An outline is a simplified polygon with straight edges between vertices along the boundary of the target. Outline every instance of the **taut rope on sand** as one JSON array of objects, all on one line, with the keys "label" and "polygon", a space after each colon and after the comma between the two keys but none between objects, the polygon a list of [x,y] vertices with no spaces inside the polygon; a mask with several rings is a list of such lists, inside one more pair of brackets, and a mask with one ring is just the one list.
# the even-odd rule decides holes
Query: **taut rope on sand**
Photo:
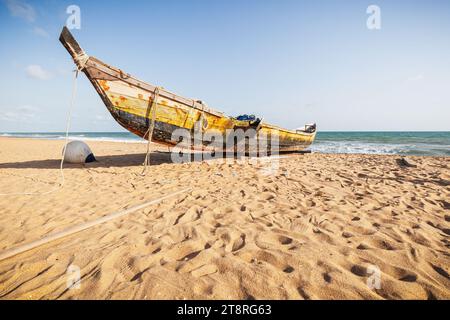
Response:
[{"label": "taut rope on sand", "polygon": [[98,219],[77,225],[66,229],[59,232],[54,233],[42,238],[23,245],[21,245],[15,248],[8,249],[0,253],[0,261],[6,259],[50,242],[82,231],[92,227],[123,216],[136,211],[144,208],[151,205],[158,203],[166,199],[187,192],[192,188],[187,188],[166,195],[161,197],[127,209],[110,214],[102,217]]}]

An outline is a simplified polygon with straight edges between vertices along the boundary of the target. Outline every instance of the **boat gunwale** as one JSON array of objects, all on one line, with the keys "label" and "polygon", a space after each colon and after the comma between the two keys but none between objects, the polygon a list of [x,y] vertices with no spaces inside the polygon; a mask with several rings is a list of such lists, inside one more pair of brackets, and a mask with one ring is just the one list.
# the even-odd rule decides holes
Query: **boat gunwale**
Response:
[{"label": "boat gunwale", "polygon": [[[159,91],[159,96],[169,99],[195,109],[199,111],[210,113],[214,115],[222,117],[227,116],[222,112],[218,111],[206,106],[199,103],[193,99],[183,97],[167,90],[167,89],[155,86],[139,79],[127,73],[125,73],[120,69],[107,64],[95,57],[90,56],[86,63],[86,67],[90,67],[98,70],[108,75],[135,87],[139,88],[154,94],[156,89],[160,90]],[[93,77],[95,79],[99,78]],[[198,106],[201,105],[202,107]]]},{"label": "boat gunwale", "polygon": [[[183,97],[167,90],[153,85],[139,79],[127,73],[125,73],[120,69],[107,64],[95,57],[90,56],[86,63],[86,67],[93,68],[98,70],[108,75],[135,87],[146,91],[152,94],[155,93],[156,88],[159,88],[159,96],[169,99],[182,104],[190,108],[193,108],[201,112],[209,113],[215,116],[233,118],[221,112],[206,106],[203,108],[199,107],[197,102],[192,99]],[[281,131],[292,134],[310,137],[316,133],[299,132],[263,122],[261,126],[271,129]],[[93,80],[100,79],[91,75],[87,75],[95,79]]]},{"label": "boat gunwale", "polygon": [[[95,76],[90,70],[92,68],[111,77],[124,82],[132,86],[146,91],[150,93],[154,96],[157,88],[159,90],[158,94],[161,96],[201,112],[209,113],[214,116],[227,118],[233,121],[233,117],[229,116],[224,113],[211,108],[193,99],[183,97],[169,91],[164,88],[158,87],[136,78],[118,68],[109,65],[97,58],[87,55],[69,31],[67,27],[64,27],[60,36],[60,41],[71,55],[79,70],[83,71],[92,83],[102,80],[100,76]],[[312,138],[314,140],[317,130],[312,133],[302,131],[286,129],[269,123],[262,122],[261,127],[271,130],[275,130],[296,136]],[[103,88],[98,88],[94,85],[99,93],[104,99],[109,100]],[[84,60],[81,63],[80,58],[82,56]]]}]

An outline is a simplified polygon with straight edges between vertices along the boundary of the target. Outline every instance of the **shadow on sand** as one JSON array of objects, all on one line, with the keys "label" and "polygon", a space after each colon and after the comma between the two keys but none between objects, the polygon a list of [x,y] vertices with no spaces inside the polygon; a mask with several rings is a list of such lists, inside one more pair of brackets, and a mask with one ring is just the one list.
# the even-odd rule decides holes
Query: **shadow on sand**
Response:
[{"label": "shadow on sand", "polygon": [[[95,168],[121,167],[140,166],[143,164],[145,157],[145,153],[134,153],[132,154],[109,155],[105,156],[96,156],[97,161],[84,164],[76,164],[64,163],[64,168],[73,169],[82,167]],[[47,160],[35,160],[19,162],[0,163],[0,169],[6,168],[19,169],[26,169],[30,168],[39,169],[59,169],[61,160],[59,159],[49,159]],[[173,163],[170,152],[155,151],[150,153],[150,165],[170,164]],[[239,159],[246,158],[247,156],[230,153],[223,153],[219,158],[230,158]],[[190,162],[202,161],[202,157],[197,153],[190,153]],[[204,160],[211,159],[210,155],[207,153],[203,153]],[[186,153],[185,156],[189,157]]]},{"label": "shadow on sand", "polygon": [[[69,169],[79,168],[85,166],[91,168],[123,167],[132,166],[140,166],[143,164],[145,157],[145,153],[141,153],[137,154],[124,154],[118,155],[98,156],[96,157],[97,161],[85,164],[74,164],[64,163],[64,168]],[[60,169],[60,159],[49,159],[47,160],[36,160],[20,162],[0,163],[0,169],[6,168],[21,169],[33,168],[36,169]],[[150,155],[150,165],[158,165],[166,163],[174,163],[171,159],[171,154],[167,152],[152,152]]]}]

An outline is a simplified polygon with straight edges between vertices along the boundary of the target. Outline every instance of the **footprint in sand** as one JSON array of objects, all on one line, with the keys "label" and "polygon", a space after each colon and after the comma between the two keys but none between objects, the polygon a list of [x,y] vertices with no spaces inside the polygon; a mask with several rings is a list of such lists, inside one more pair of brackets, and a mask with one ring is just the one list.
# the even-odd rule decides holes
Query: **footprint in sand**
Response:
[{"label": "footprint in sand", "polygon": [[301,297],[305,300],[310,300],[311,298],[304,290],[302,287],[298,287],[297,290]]},{"label": "footprint in sand", "polygon": [[390,251],[397,250],[398,250],[398,247],[395,246],[391,243],[383,239],[371,239],[367,241],[368,243],[364,245],[367,246],[371,246],[374,248],[386,250]]},{"label": "footprint in sand", "polygon": [[233,243],[231,249],[232,252],[242,249],[245,245],[245,234],[241,234]]},{"label": "footprint in sand", "polygon": [[447,271],[446,271],[442,268],[433,264],[430,263],[431,267],[438,273],[442,276],[446,278],[448,280],[450,280],[450,276]]},{"label": "footprint in sand", "polygon": [[197,251],[195,251],[190,253],[183,257],[184,258],[179,259],[179,261],[187,261],[191,260],[200,254],[201,250]]},{"label": "footprint in sand", "polygon": [[410,261],[417,263],[418,261],[418,256],[419,254],[416,248],[415,248],[408,244],[409,248],[407,251],[407,255]]},{"label": "footprint in sand", "polygon": [[142,280],[142,275],[151,268],[149,267],[148,267],[143,270],[135,274],[130,280],[132,282],[136,281],[141,282]]},{"label": "footprint in sand", "polygon": [[450,230],[449,228],[445,228],[441,225],[439,224],[435,224],[431,221],[427,221],[426,223],[432,227],[441,231],[447,235],[450,235]]},{"label": "footprint in sand", "polygon": [[312,200],[307,200],[306,202],[306,206],[309,207],[315,207],[316,205],[316,203]]},{"label": "footprint in sand", "polygon": [[359,265],[353,265],[350,270],[352,273],[360,277],[365,277],[367,275],[366,268]]},{"label": "footprint in sand", "polygon": [[232,231],[227,231],[223,232],[220,236],[220,238],[225,246],[225,251],[228,252],[233,252],[237,251],[241,249],[245,246],[245,242],[246,236],[244,233],[239,233],[234,230],[230,230]]},{"label": "footprint in sand", "polygon": [[194,258],[202,251],[198,243],[192,244],[181,243],[176,245],[166,253],[164,257],[166,261],[186,261],[190,260]]},{"label": "footprint in sand", "polygon": [[327,273],[323,273],[322,275],[325,282],[330,283],[331,283],[332,279],[330,275]]},{"label": "footprint in sand", "polygon": [[406,282],[415,282],[417,280],[417,276],[413,274],[408,274],[404,276],[399,279],[400,280]]},{"label": "footprint in sand", "polygon": [[349,232],[343,232],[342,235],[342,237],[347,238],[347,239],[353,237],[353,236],[354,235]]},{"label": "footprint in sand", "polygon": [[363,243],[362,243],[358,245],[357,248],[359,250],[367,250],[371,248],[367,245]]},{"label": "footprint in sand", "polygon": [[[249,259],[251,263],[256,263],[260,264],[263,262],[268,264],[283,272],[288,274],[294,272],[295,270],[296,269],[281,258],[279,258],[275,255],[267,251],[261,250],[259,250],[252,254],[251,255],[253,258]],[[245,257],[250,258],[249,254],[246,254]]]},{"label": "footprint in sand", "polygon": [[286,266],[283,270],[283,272],[288,273],[292,273],[295,269],[293,267],[288,265],[289,266]]},{"label": "footprint in sand", "polygon": [[152,250],[152,254],[155,254],[161,251],[161,247],[156,248],[153,252]]},{"label": "footprint in sand", "polygon": [[444,210],[449,210],[450,208],[450,203],[444,200],[440,200],[442,201],[439,201],[442,208],[446,209]]},{"label": "footprint in sand", "polygon": [[282,235],[278,235],[272,232],[266,232],[258,235],[255,240],[255,244],[261,249],[265,250],[266,249],[279,249],[280,247],[279,245],[287,246],[293,243],[293,239],[289,237]]},{"label": "footprint in sand", "polygon": [[391,275],[401,281],[406,282],[416,282],[418,277],[414,272],[402,268],[394,267]]},{"label": "footprint in sand", "polygon": [[205,250],[210,248],[213,246],[208,242],[207,242],[204,247]]},{"label": "footprint in sand", "polygon": [[293,239],[285,236],[279,236],[279,242],[283,245],[287,245],[292,243],[293,241]]},{"label": "footprint in sand", "polygon": [[217,266],[213,264],[205,264],[207,265],[202,265],[202,266],[190,272],[195,277],[200,277],[216,273],[218,270]]},{"label": "footprint in sand", "polygon": [[174,223],[174,225],[178,224],[179,223],[184,223],[191,222],[195,221],[199,219],[203,211],[204,210],[200,207],[196,205],[189,208],[184,214],[180,214]]}]

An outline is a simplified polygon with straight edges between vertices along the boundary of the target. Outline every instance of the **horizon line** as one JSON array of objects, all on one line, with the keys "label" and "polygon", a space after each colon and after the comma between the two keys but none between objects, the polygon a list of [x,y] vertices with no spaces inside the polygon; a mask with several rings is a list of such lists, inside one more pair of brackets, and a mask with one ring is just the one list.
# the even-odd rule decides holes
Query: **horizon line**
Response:
[{"label": "horizon line", "polygon": [[[323,132],[327,132],[333,133],[331,132],[339,133],[346,132],[344,133],[360,132],[364,132],[368,133],[373,132],[384,132],[388,133],[389,132],[393,133],[408,132],[439,132],[441,133],[450,132],[450,130],[318,130],[317,133]],[[65,131],[0,131],[0,134],[16,134],[37,133],[65,133]],[[126,133],[134,135],[133,133],[123,130],[125,131],[70,131],[69,134],[74,133]]]}]

